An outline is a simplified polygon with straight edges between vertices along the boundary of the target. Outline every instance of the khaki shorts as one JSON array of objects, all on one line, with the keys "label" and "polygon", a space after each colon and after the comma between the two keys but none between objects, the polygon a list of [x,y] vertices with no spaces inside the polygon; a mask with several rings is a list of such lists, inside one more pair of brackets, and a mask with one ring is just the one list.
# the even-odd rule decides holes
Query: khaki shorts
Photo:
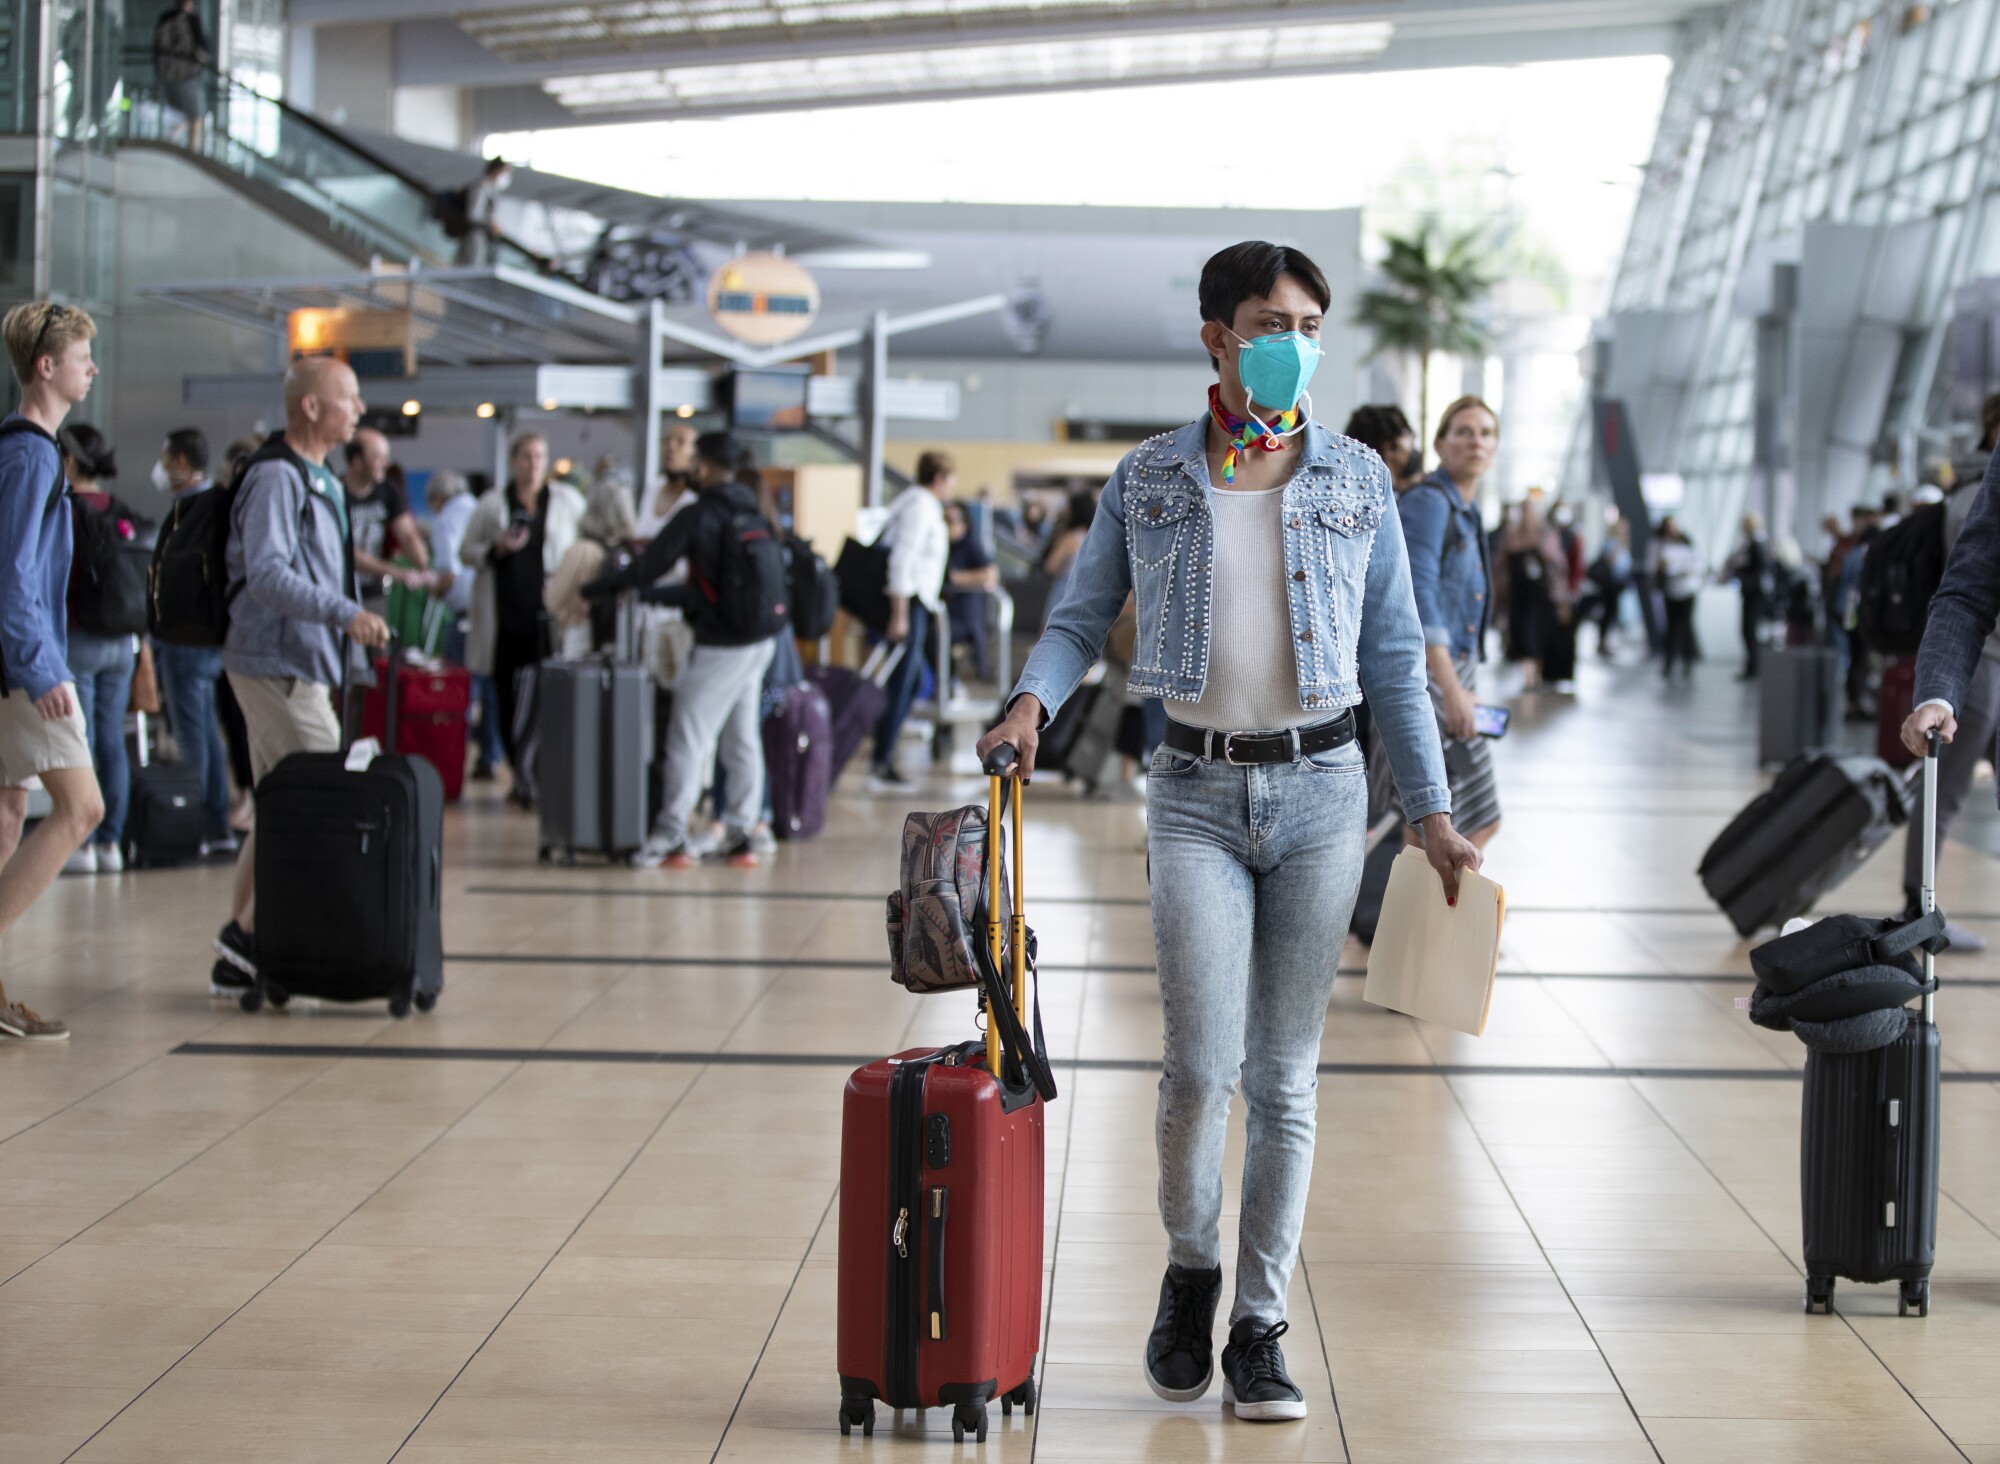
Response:
[{"label": "khaki shorts", "polygon": [[66,717],[52,721],[43,719],[26,690],[13,690],[0,700],[0,787],[19,788],[46,771],[92,767],[86,729],[74,685],[70,683],[71,709]]},{"label": "khaki shorts", "polygon": [[341,726],[326,685],[297,678],[260,678],[231,673],[227,676],[243,713],[250,747],[253,776],[258,783],[284,758],[296,752],[337,752],[341,745]]}]

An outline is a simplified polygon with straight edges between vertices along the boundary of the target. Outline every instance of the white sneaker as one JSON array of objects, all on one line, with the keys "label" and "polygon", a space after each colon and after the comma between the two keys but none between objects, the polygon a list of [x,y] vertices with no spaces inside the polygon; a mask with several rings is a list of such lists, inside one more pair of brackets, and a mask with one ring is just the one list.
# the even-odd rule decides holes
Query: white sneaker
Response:
[{"label": "white sneaker", "polygon": [[761,856],[776,854],[777,842],[773,832],[767,825],[760,825],[748,835],[748,844],[751,851]]},{"label": "white sneaker", "polygon": [[122,873],[125,867],[121,846],[116,844],[101,844],[97,846],[97,868],[99,873]]},{"label": "white sneaker", "polygon": [[721,850],[727,839],[727,830],[717,823],[702,831],[691,831],[685,845],[686,851],[696,859],[702,859]]},{"label": "white sneaker", "polygon": [[94,874],[98,872],[97,846],[91,843],[86,843],[70,856],[63,866],[62,874]]}]

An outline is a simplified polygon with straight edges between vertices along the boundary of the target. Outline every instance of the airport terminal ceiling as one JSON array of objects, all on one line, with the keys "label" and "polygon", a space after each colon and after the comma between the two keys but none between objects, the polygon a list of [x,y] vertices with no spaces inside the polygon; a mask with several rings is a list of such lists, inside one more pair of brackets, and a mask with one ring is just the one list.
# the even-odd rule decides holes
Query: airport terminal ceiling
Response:
[{"label": "airport terminal ceiling", "polygon": [[1681,0],[1275,0],[1234,6],[1205,0],[1088,0],[1035,4],[1020,0],[941,4],[931,0],[632,0],[552,7],[462,0],[295,0],[290,13],[295,28],[328,32],[388,28],[395,86],[461,88],[472,97],[480,131],[498,131],[653,118],[711,116],[874,102],[1362,69],[1389,70],[1671,52],[1678,23],[1703,7]]}]

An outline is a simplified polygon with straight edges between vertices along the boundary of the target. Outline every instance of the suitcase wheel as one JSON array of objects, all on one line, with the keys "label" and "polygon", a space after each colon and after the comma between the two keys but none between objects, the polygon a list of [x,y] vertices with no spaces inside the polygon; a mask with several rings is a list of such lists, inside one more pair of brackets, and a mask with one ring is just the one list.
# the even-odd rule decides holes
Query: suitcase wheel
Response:
[{"label": "suitcase wheel", "polygon": [[1807,1280],[1805,1303],[1805,1311],[1809,1314],[1828,1314],[1831,1309],[1831,1303],[1834,1286],[1834,1279],[1830,1277],[1821,1278],[1809,1276]]},{"label": "suitcase wheel", "polygon": [[253,1014],[261,1010],[264,1003],[264,996],[262,991],[254,986],[242,992],[239,998],[239,1008],[246,1013]]},{"label": "suitcase wheel", "polygon": [[287,1005],[290,999],[290,993],[286,988],[266,982],[265,991],[265,998],[273,1008],[282,1009]]},{"label": "suitcase wheel", "polygon": [[1927,1318],[1929,1305],[1929,1286],[1928,1279],[1901,1282],[1899,1298],[1899,1316],[1914,1315]]},{"label": "suitcase wheel", "polygon": [[414,994],[413,1000],[416,1010],[423,1013],[429,1013],[436,1007],[438,999],[438,993],[431,991],[421,991]]},{"label": "suitcase wheel", "polygon": [[411,1009],[411,1000],[406,997],[398,997],[389,999],[388,1009],[391,1017],[399,1020],[407,1017]]},{"label": "suitcase wheel", "polygon": [[547,846],[542,846],[538,851],[538,862],[545,865],[553,863],[553,850]]},{"label": "suitcase wheel", "polygon": [[969,1431],[974,1433],[976,1441],[982,1443],[987,1439],[987,1409],[984,1403],[971,1404],[961,1403],[954,1405],[952,1428],[954,1443],[963,1443]]},{"label": "suitcase wheel", "polygon": [[1031,1376],[1022,1386],[1002,1396],[1002,1408],[1003,1416],[1010,1416],[1015,1405],[1019,1405],[1026,1416],[1034,1416],[1037,1396],[1034,1380]]},{"label": "suitcase wheel", "polygon": [[875,1421],[875,1410],[873,1400],[865,1398],[843,1398],[840,1413],[840,1429],[843,1436],[849,1436],[854,1426],[858,1424],[861,1428],[864,1437],[872,1437]]}]

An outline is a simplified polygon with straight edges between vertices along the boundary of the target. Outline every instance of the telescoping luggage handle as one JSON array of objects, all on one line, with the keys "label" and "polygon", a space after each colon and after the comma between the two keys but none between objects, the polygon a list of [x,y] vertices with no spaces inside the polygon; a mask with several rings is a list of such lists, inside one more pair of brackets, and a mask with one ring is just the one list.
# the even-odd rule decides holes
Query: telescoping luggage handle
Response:
[{"label": "telescoping luggage handle", "polygon": [[[1922,881],[1920,902],[1922,915],[1929,916],[1936,911],[1937,797],[1938,760],[1940,748],[1940,735],[1936,727],[1927,731],[1927,743],[1923,766],[1923,788],[1922,805],[1923,835]],[[1925,1025],[1934,1024],[1935,958],[1929,943],[1923,946],[1923,972],[1925,987],[1921,1009]]]},{"label": "telescoping luggage handle", "polygon": [[[1007,1082],[1006,1064],[1011,1058],[1045,1102],[1056,1099],[1057,1089],[1047,1055],[1040,1014],[1038,982],[1031,1000],[1030,979],[1035,975],[1029,949],[1030,939],[1025,920],[1025,874],[1021,778],[1005,774],[1018,757],[1012,745],[997,745],[982,764],[989,777],[986,943],[979,948],[988,1021],[986,1034],[988,1067],[997,1079]],[[1014,877],[1014,898],[1008,930],[1003,935],[1001,924],[1004,838],[1002,832],[1003,814],[1011,830]],[[1032,1039],[1027,1026],[1032,1010]],[[1010,967],[1003,976],[1003,957]]]}]

